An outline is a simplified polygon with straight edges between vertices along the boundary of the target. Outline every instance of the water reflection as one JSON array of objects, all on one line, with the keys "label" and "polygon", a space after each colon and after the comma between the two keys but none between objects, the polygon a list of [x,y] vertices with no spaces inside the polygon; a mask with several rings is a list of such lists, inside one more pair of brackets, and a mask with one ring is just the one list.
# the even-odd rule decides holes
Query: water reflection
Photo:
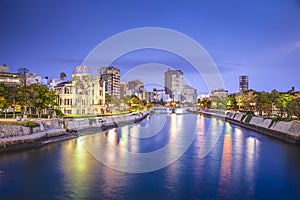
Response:
[{"label": "water reflection", "polygon": [[222,159],[220,173],[218,187],[218,193],[219,197],[226,198],[228,198],[231,191],[230,188],[231,188],[232,176],[232,159],[231,132],[231,127],[229,123],[226,123],[226,127],[225,131],[223,147],[222,155]]},{"label": "water reflection", "polygon": [[71,199],[75,197],[79,199],[82,199],[86,197],[89,186],[88,181],[87,181],[90,175],[89,172],[91,169],[89,163],[91,157],[85,149],[83,145],[81,144],[80,140],[76,140],[76,142],[70,141],[66,142],[63,150],[61,156],[61,168],[65,175],[64,182],[69,184],[65,184],[66,188],[66,191],[72,191]]}]

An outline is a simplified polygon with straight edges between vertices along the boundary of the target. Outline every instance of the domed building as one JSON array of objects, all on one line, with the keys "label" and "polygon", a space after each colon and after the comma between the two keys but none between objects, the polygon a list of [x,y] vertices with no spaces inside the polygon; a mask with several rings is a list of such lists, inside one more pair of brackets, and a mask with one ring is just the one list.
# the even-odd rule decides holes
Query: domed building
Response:
[{"label": "domed building", "polygon": [[94,80],[91,69],[87,66],[78,66],[73,70],[72,79],[72,84],[74,88],[73,97],[72,113],[80,115],[89,114],[99,114],[105,112],[105,83],[103,83],[98,80]]},{"label": "domed building", "polygon": [[99,114],[104,113],[106,109],[105,102],[105,83],[100,81],[99,79],[93,79],[92,70],[87,66],[78,66],[73,70],[72,77],[72,81],[66,81],[64,85],[64,83],[58,84],[55,88],[58,94],[58,104],[59,104],[58,108],[62,110],[64,114],[75,114],[79,115],[92,114]]}]

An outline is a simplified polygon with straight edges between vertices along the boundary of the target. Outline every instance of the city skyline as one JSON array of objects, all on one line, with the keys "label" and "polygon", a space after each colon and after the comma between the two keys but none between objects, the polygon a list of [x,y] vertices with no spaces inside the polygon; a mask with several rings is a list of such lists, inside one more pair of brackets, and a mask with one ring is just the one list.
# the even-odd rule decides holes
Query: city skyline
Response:
[{"label": "city skyline", "polygon": [[[274,89],[281,91],[288,91],[293,85],[298,91],[300,87],[297,75],[299,71],[300,36],[300,2],[295,0],[290,0],[283,2],[266,1],[262,3],[258,1],[246,2],[232,1],[224,3],[210,3],[203,1],[191,1],[187,3],[176,1],[171,5],[167,2],[143,2],[133,1],[129,3],[115,1],[105,2],[80,3],[76,2],[17,2],[0,2],[1,18],[0,24],[3,30],[0,39],[1,44],[0,63],[10,66],[12,73],[22,66],[39,75],[55,78],[59,76],[59,72],[66,72],[69,79],[74,68],[79,65],[93,48],[108,37],[129,29],[143,27],[162,27],[178,31],[192,38],[202,45],[217,65],[224,81],[225,88],[231,93],[238,92],[239,75],[249,75],[249,89],[260,91],[270,91]],[[184,71],[185,75],[192,85],[201,93],[208,92],[204,82],[194,77],[194,73],[188,63],[183,59],[170,53],[154,50],[147,50],[132,52],[119,58],[113,64],[121,69],[121,76],[133,67],[146,63],[160,63]],[[99,63],[99,68],[103,64]]]}]

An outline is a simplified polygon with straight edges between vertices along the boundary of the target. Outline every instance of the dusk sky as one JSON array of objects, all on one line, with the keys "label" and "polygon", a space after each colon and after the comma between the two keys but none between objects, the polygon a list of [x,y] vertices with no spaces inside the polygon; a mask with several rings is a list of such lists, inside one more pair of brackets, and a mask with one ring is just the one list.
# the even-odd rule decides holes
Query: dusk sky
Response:
[{"label": "dusk sky", "polygon": [[[300,91],[300,0],[254,0],[250,1],[232,0],[223,1],[219,0],[177,1],[77,1],[24,1],[0,0],[0,25],[1,29],[0,40],[0,64],[5,64],[9,66],[11,72],[16,72],[18,68],[25,67],[38,75],[58,78],[61,71],[67,73],[69,80],[74,67],[82,63],[86,56],[100,43],[111,36],[130,29],[146,27],[160,27],[174,30],[182,33],[194,39],[206,50],[218,67],[221,73],[225,87],[230,93],[238,91],[238,77],[245,74],[249,76],[250,88],[259,91],[270,91],[274,89],[281,91],[288,91],[293,86]],[[166,52],[148,49],[148,50],[133,52],[123,56],[113,64],[121,69],[121,75],[137,65],[148,63],[161,63],[177,69],[182,69],[192,85],[198,89],[198,93],[208,92],[202,80],[193,77],[195,72],[188,67],[186,61]],[[99,67],[104,64],[99,63]]]}]

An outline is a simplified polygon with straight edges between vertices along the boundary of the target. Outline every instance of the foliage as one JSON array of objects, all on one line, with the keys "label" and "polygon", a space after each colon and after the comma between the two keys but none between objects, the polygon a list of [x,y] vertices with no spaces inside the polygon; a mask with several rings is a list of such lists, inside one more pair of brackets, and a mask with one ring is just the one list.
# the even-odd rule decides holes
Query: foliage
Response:
[{"label": "foliage", "polygon": [[293,115],[297,117],[299,120],[300,118],[300,97],[296,98],[291,101],[287,104],[287,111],[289,116],[293,116]]},{"label": "foliage", "polygon": [[138,96],[132,95],[129,100],[129,105],[130,111],[135,112],[139,110],[142,110],[144,105],[143,106],[143,101],[142,101],[137,97]]},{"label": "foliage", "polygon": [[211,99],[207,98],[202,99],[200,102],[199,100],[200,106],[202,109],[207,109],[211,108]]},{"label": "foliage", "polygon": [[237,109],[237,105],[236,96],[235,94],[230,94],[229,96],[228,94],[226,107],[228,110]]},{"label": "foliage", "polygon": [[16,105],[17,89],[14,87],[9,87],[1,83],[0,86],[0,108],[4,111],[5,115],[5,119],[6,117],[6,112],[8,108],[13,108],[13,117],[15,117],[15,109]]},{"label": "foliage", "polygon": [[64,113],[59,109],[55,109],[56,115],[58,117],[63,117],[64,115]]},{"label": "foliage", "polygon": [[251,121],[252,117],[252,115],[247,115],[245,121],[247,123],[249,123]]},{"label": "foliage", "polygon": [[30,121],[27,120],[27,121],[18,122],[14,121],[16,122],[8,121],[0,121],[0,125],[14,125],[28,127],[38,127],[39,125],[40,124]]},{"label": "foliage", "polygon": [[290,94],[282,94],[277,98],[276,103],[276,104],[280,110],[280,116],[283,116],[283,113],[288,111],[288,105],[292,100],[292,98]]},{"label": "foliage", "polygon": [[211,107],[214,109],[219,109],[223,110],[226,109],[226,103],[227,105],[226,98],[221,98],[214,96],[213,95],[211,102]]}]

